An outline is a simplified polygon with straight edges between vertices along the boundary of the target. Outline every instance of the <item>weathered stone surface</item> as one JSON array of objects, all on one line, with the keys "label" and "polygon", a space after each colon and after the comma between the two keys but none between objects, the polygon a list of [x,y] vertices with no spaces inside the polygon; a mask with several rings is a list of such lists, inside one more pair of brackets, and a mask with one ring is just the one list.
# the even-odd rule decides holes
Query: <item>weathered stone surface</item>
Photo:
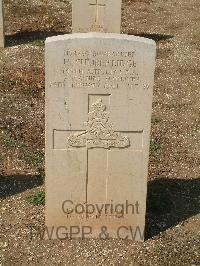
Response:
[{"label": "weathered stone surface", "polygon": [[0,47],[4,47],[4,25],[3,10],[3,0],[0,0]]},{"label": "weathered stone surface", "polygon": [[[71,237],[101,237],[106,225],[110,237],[143,240],[143,235],[145,224],[147,180],[149,151],[151,117],[156,47],[155,42],[148,39],[125,35],[96,33],[88,33],[86,34],[75,34],[48,38],[46,42],[46,224],[48,228],[53,230],[53,238],[64,238],[66,231],[70,237],[70,229],[78,232]],[[88,213],[83,212],[83,206],[88,209]],[[86,230],[89,234],[84,236],[82,230]],[[78,203],[78,206],[75,213],[75,207]]]},{"label": "weathered stone surface", "polygon": [[87,32],[93,32],[116,33],[120,33],[121,21],[121,0],[72,0],[72,29],[73,33],[78,32],[82,33]]}]

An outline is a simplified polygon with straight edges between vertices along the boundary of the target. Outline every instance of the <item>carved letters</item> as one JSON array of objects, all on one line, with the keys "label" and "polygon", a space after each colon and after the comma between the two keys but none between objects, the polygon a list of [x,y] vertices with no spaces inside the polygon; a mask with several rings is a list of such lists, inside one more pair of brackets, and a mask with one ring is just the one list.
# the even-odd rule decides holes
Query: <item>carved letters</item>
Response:
[{"label": "carved letters", "polygon": [[90,88],[97,89],[101,88],[108,89],[119,89],[125,86],[129,87],[131,89],[135,89],[139,87],[139,74],[137,71],[135,56],[136,51],[135,50],[124,52],[85,50],[80,50],[66,49],[64,52],[64,57],[62,69],[62,79],[53,81],[50,85],[56,88],[65,87],[71,87],[75,89],[80,88]]}]

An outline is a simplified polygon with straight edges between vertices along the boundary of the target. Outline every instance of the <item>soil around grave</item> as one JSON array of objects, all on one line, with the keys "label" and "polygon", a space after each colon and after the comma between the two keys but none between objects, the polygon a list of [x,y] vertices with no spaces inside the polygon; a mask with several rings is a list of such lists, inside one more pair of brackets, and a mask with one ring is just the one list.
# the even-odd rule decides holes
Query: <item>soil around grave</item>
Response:
[{"label": "soil around grave", "polygon": [[200,0],[133,0],[123,1],[122,18],[122,33],[131,34],[153,39],[157,42],[157,56],[152,119],[151,146],[148,186],[146,240],[143,244],[129,241],[115,240],[106,241],[96,240],[45,241],[40,239],[38,231],[44,229],[44,207],[40,205],[32,205],[25,198],[35,193],[44,190],[44,38],[59,34],[71,33],[71,1],[65,0],[5,0],[6,49],[0,49],[0,156],[1,236],[0,243],[1,251],[0,255],[1,265],[131,265],[200,265],[200,158],[199,154],[200,146],[200,66]]}]

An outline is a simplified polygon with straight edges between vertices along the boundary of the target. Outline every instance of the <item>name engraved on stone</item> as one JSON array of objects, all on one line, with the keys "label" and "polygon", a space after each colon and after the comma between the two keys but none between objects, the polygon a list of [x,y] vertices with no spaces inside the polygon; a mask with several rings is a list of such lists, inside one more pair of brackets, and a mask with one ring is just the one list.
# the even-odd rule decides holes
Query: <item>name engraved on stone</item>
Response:
[{"label": "name engraved on stone", "polygon": [[63,66],[61,71],[64,77],[63,80],[56,81],[50,84],[50,86],[54,86],[56,88],[62,87],[83,88],[91,88],[96,89],[100,88],[111,89],[118,89],[122,88],[126,85],[130,89],[134,89],[138,88],[140,80],[139,74],[137,73],[137,69],[135,57],[135,50],[127,52],[113,52],[109,51],[105,52],[93,51],[81,51],[66,49],[64,52]]},{"label": "name engraved on stone", "polygon": [[67,138],[67,143],[69,147],[87,147],[88,149],[93,148],[103,148],[107,149],[111,148],[125,148],[130,146],[130,141],[127,136],[123,136],[119,133],[114,131],[112,123],[109,122],[109,115],[106,111],[106,106],[102,103],[102,99],[98,99],[95,103],[92,104],[92,111],[88,113],[88,121],[84,123],[86,126],[86,131],[70,135],[68,139]]}]

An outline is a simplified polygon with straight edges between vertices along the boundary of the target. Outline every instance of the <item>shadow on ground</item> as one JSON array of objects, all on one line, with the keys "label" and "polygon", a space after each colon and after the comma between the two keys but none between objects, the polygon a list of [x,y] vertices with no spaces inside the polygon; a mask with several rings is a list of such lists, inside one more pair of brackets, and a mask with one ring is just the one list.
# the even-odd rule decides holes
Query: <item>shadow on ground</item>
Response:
[{"label": "shadow on ground", "polygon": [[44,42],[47,37],[50,37],[60,35],[69,34],[69,33],[50,31],[35,31],[31,32],[26,31],[22,32],[19,32],[15,34],[6,36],[6,47],[9,47],[17,45],[26,44],[33,42],[37,42],[42,41]]},{"label": "shadow on ground", "polygon": [[[165,231],[169,228],[176,226],[178,223],[183,222],[188,218],[200,213],[200,179],[193,179],[189,180],[185,179],[171,179],[161,178],[156,180],[148,182],[147,210],[145,239],[147,239],[157,235],[161,232]],[[0,176],[0,198],[5,198],[39,186],[43,184],[44,179],[40,176],[33,176]]]},{"label": "shadow on ground", "polygon": [[160,34],[154,33],[150,34],[152,33],[139,33],[129,32],[128,35],[132,35],[146,38],[154,40],[155,42],[164,41],[165,41],[174,37],[173,35]]},{"label": "shadow on ground", "polygon": [[[33,42],[44,42],[47,37],[50,37],[60,35],[69,34],[72,32],[66,32],[46,31],[36,31],[28,32],[30,31],[26,31],[22,32],[19,32],[12,35],[9,35],[5,37],[6,39],[6,47],[10,47],[23,44],[27,44]],[[132,35],[142,37],[148,38],[153,40],[157,42],[164,40],[167,40],[172,38],[175,36],[169,35],[160,34],[152,33],[153,34],[147,33],[139,33],[129,32],[128,35]]]},{"label": "shadow on ground", "polygon": [[29,175],[27,176],[0,176],[0,198],[5,198],[22,192],[28,190],[26,189],[31,189],[39,186],[43,184],[43,177],[39,176],[40,175],[36,176]]},{"label": "shadow on ground", "polygon": [[147,211],[146,228],[146,239],[150,238],[160,233],[171,227],[175,226],[179,223],[182,222],[188,218],[200,213],[200,178],[187,180],[188,179],[169,179],[162,178],[155,180],[148,183]]}]

